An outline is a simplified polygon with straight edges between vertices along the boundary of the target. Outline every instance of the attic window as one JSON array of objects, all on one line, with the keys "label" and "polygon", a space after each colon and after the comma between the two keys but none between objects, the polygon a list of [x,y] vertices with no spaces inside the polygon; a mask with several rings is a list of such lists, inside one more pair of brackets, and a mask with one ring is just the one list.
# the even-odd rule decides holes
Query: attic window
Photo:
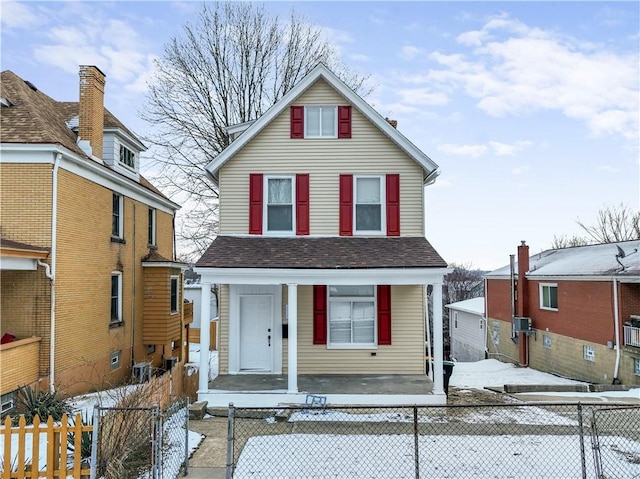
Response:
[{"label": "attic window", "polygon": [[120,163],[130,168],[135,170],[135,154],[133,151],[122,145],[120,145]]}]

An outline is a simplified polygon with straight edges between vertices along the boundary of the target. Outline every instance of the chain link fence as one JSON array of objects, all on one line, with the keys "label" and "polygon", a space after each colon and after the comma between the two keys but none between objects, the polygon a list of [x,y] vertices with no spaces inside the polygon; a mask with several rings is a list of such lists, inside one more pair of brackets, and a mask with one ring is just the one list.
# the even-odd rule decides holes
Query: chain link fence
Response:
[{"label": "chain link fence", "polygon": [[525,404],[454,406],[376,407],[287,407],[272,409],[229,407],[227,477],[240,478],[363,478],[382,477],[405,478],[559,478],[640,478],[640,408],[607,404],[606,410],[601,404],[529,403]]},{"label": "chain link fence", "polygon": [[143,479],[172,479],[188,474],[188,399],[182,399],[171,403],[162,411],[158,406],[148,407],[94,407],[91,461],[91,478],[118,479],[138,478]]}]

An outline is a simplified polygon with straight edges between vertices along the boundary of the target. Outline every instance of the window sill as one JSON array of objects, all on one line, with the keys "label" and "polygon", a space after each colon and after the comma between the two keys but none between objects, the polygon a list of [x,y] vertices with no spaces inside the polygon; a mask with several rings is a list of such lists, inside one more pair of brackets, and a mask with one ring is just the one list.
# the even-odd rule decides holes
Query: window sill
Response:
[{"label": "window sill", "polygon": [[553,308],[540,306],[541,311],[542,310],[549,311],[553,311],[557,312],[558,310],[558,308]]},{"label": "window sill", "polygon": [[126,242],[124,238],[117,237],[115,236],[111,236],[111,242],[116,243],[126,244]]},{"label": "window sill", "polygon": [[378,350],[378,345],[356,344],[336,344],[334,345],[328,344],[326,349],[343,350]]},{"label": "window sill", "polygon": [[109,329],[112,329],[122,327],[124,326],[124,321],[119,321],[115,322],[111,322],[109,325]]}]

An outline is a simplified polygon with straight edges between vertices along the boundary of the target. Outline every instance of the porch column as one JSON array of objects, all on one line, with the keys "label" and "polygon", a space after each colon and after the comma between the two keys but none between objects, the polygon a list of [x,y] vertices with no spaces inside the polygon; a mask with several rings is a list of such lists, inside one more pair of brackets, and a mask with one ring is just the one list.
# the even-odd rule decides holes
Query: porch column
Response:
[{"label": "porch column", "polygon": [[444,394],[443,365],[443,338],[442,297],[442,282],[433,283],[433,345],[434,367],[433,390],[433,394]]},{"label": "porch column", "polygon": [[199,377],[199,384],[198,389],[202,391],[208,390],[209,366],[210,332],[210,314],[211,292],[211,283],[202,283],[201,286],[200,324],[200,354]]},{"label": "porch column", "polygon": [[288,369],[288,393],[292,394],[298,392],[297,377],[297,292],[297,284],[287,284],[288,290]]}]

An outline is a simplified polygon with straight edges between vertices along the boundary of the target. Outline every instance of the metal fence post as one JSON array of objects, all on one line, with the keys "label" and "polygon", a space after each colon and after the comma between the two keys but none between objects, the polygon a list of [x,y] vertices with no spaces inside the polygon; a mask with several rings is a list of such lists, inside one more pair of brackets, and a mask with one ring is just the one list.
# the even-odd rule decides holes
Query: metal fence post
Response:
[{"label": "metal fence post", "polygon": [[415,469],[415,479],[419,479],[420,475],[419,470],[419,453],[418,440],[419,436],[418,429],[418,416],[417,407],[418,406],[414,405],[413,410],[414,437],[414,447]]},{"label": "metal fence post", "polygon": [[229,403],[228,420],[228,429],[227,452],[226,479],[232,479],[233,475],[233,453],[234,431],[234,425],[235,409],[233,403]]},{"label": "metal fence post", "polygon": [[587,478],[586,465],[585,446],[584,443],[584,432],[583,413],[582,404],[578,401],[577,407],[579,428],[580,442],[581,459],[582,473],[582,478],[585,479]]},{"label": "metal fence post", "polygon": [[91,449],[90,479],[96,479],[97,475],[98,449],[98,437],[100,412],[98,404],[95,403],[93,413],[93,427]]},{"label": "metal fence post", "polygon": [[189,399],[187,396],[184,401],[185,419],[185,449],[184,470],[184,476],[188,476],[189,456]]}]

